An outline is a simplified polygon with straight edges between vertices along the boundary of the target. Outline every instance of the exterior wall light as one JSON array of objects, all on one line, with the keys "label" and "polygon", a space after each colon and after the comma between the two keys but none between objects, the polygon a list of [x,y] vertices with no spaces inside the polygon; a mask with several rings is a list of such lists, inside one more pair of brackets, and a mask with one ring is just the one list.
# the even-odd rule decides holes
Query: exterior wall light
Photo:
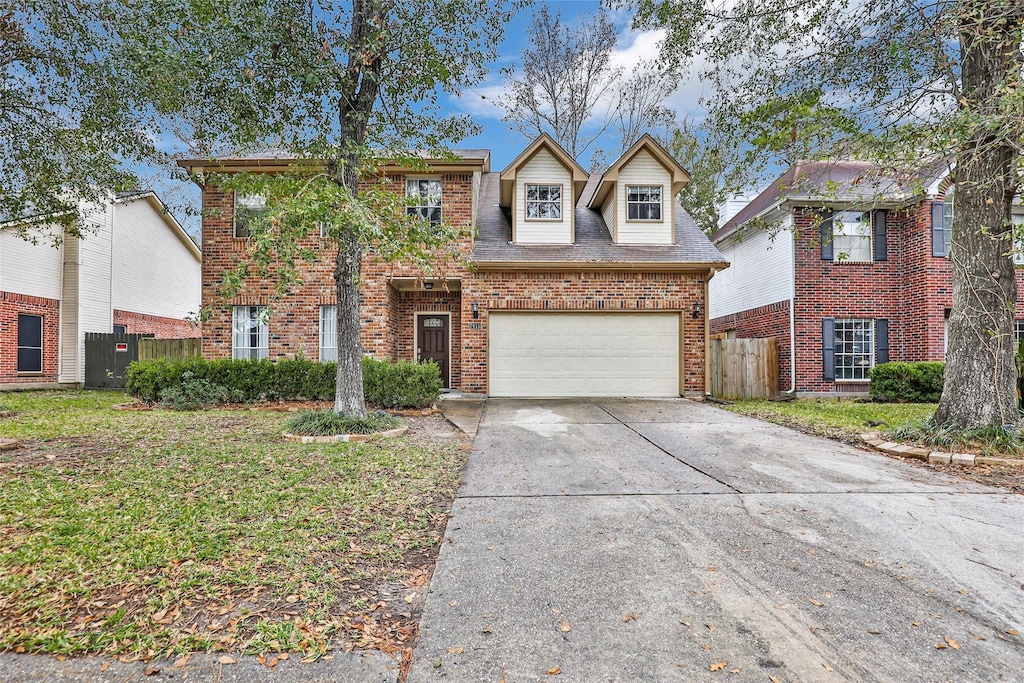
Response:
[{"label": "exterior wall light", "polygon": [[697,320],[701,316],[702,308],[702,304],[701,300],[696,300],[693,307],[692,318]]},{"label": "exterior wall light", "polygon": [[475,320],[479,318],[479,304],[474,301],[471,306],[472,316]]}]

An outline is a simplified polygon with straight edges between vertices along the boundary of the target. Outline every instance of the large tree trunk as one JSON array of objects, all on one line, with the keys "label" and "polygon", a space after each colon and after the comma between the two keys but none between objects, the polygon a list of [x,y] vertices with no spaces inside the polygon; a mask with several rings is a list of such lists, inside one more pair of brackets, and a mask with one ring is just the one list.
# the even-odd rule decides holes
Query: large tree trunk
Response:
[{"label": "large tree trunk", "polygon": [[[953,306],[949,323],[949,339],[944,386],[935,421],[962,429],[992,425],[1014,424],[1020,419],[1017,405],[1014,321],[1017,296],[1014,264],[1011,255],[1010,206],[1018,187],[1014,167],[1017,154],[1003,130],[993,130],[978,124],[974,133],[957,157],[952,243],[949,256],[953,270]],[[1011,3],[994,3],[1007,13],[994,12],[993,3],[981,1],[963,4],[959,35],[963,58],[961,108],[977,117],[995,114],[1000,87],[1019,76],[1021,67],[1019,37],[1015,38],[1024,10]]]},{"label": "large tree trunk", "polygon": [[340,236],[334,275],[336,280],[337,304],[337,365],[335,410],[338,414],[366,417],[362,367],[363,356],[360,332],[359,296],[362,248],[357,235],[353,231]]}]

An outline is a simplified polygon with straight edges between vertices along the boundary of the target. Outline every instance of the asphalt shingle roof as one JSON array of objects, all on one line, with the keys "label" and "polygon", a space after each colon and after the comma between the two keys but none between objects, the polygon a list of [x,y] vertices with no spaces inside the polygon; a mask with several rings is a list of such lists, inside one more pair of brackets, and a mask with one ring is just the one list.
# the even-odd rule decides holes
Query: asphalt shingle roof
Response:
[{"label": "asphalt shingle roof", "polygon": [[586,203],[595,191],[600,181],[600,175],[591,176],[575,208],[575,243],[570,245],[527,245],[511,244],[512,234],[509,210],[499,206],[500,192],[499,173],[483,173],[480,190],[477,223],[479,233],[474,245],[472,259],[477,262],[498,263],[534,262],[539,263],[579,262],[668,263],[706,263],[725,264],[726,260],[683,209],[675,206],[676,243],[671,245],[627,245],[615,244],[600,212],[587,208]]}]

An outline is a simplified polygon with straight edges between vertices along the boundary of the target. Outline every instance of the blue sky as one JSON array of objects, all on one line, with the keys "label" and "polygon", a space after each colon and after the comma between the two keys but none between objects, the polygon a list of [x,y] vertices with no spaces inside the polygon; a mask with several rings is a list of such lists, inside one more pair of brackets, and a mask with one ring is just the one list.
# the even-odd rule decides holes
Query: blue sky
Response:
[{"label": "blue sky", "polygon": [[[451,111],[470,114],[483,129],[483,133],[458,142],[455,147],[491,149],[491,170],[500,170],[513,160],[529,141],[514,131],[501,120],[501,112],[493,102],[493,98],[504,90],[501,68],[518,61],[519,55],[526,42],[526,35],[534,10],[528,7],[506,27],[505,38],[498,49],[499,57],[491,66],[490,76],[484,83],[459,97],[447,96],[442,100]],[[639,59],[656,59],[661,35],[658,31],[634,32],[629,29],[629,15],[623,12],[612,12],[618,31],[617,45],[612,55],[612,66],[621,66],[626,73]],[[199,189],[192,184],[182,185],[164,177],[151,178],[154,187],[187,230],[198,237],[199,217],[186,215],[185,206],[198,211],[200,199]],[[696,102],[699,95],[699,86],[693,78],[685,80],[678,90],[669,96],[666,103],[682,115],[696,110]],[[560,10],[564,22],[571,24],[582,14],[596,12],[600,3],[595,0],[548,2],[553,9]],[[588,168],[590,151],[603,143],[599,141],[579,159],[582,165]],[[616,143],[609,142],[609,146],[614,147]]]}]

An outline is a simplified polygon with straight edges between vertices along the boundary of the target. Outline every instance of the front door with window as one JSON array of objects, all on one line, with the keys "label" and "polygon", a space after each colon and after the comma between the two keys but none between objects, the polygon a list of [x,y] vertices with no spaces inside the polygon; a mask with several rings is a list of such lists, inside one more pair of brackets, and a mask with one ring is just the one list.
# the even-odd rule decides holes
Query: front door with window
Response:
[{"label": "front door with window", "polygon": [[444,387],[450,387],[449,378],[449,315],[419,315],[417,325],[417,359],[421,361],[432,360],[438,364]]}]

